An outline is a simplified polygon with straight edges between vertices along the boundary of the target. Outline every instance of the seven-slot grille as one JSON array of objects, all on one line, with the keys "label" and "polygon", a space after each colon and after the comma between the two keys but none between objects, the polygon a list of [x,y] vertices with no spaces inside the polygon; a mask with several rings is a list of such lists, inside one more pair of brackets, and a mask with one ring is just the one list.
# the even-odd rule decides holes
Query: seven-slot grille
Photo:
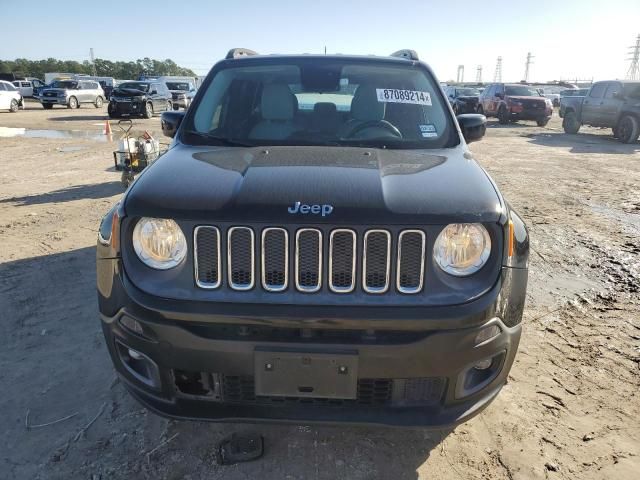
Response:
[{"label": "seven-slot grille", "polygon": [[[329,290],[340,295],[354,291],[360,282],[363,291],[370,294],[384,294],[392,288],[391,273],[395,272],[395,291],[405,294],[416,294],[424,289],[426,235],[422,230],[406,229],[395,235],[385,229],[371,229],[360,234],[353,230],[340,228],[331,230],[325,236],[321,230],[314,228],[302,228],[290,233],[287,229],[278,227],[265,228],[259,231],[244,226],[228,228],[226,238],[221,230],[213,226],[198,226],[194,231],[194,264],[196,285],[201,288],[212,289],[220,287],[224,281],[233,290],[251,290],[257,283],[267,292],[281,292],[291,287],[300,292],[311,293],[321,290],[325,281]],[[259,265],[256,265],[256,243],[259,244]],[[323,252],[328,254],[326,272],[323,260]],[[293,282],[289,280],[291,266],[293,266]],[[226,258],[226,266],[221,264]]]}]

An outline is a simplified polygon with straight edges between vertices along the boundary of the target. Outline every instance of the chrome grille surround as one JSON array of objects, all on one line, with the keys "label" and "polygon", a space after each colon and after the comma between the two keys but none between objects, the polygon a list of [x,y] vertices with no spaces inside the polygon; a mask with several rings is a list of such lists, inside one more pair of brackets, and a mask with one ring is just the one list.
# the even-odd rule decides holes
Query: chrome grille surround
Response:
[{"label": "chrome grille surround", "polygon": [[305,294],[318,292],[335,294],[362,293],[377,295],[388,293],[414,295],[424,291],[426,266],[426,232],[420,229],[384,228],[364,228],[273,226],[228,226],[199,225],[193,228],[193,271],[196,287],[206,290],[214,290],[224,286],[236,291],[248,291],[258,286],[263,292],[276,293],[290,289]]},{"label": "chrome grille surround", "polygon": [[[221,260],[221,252],[220,231],[217,227],[211,226],[197,226],[194,230],[193,242],[194,246],[194,274],[196,285],[201,288],[206,289],[215,289],[220,287],[222,281]],[[199,240],[199,236],[200,232],[204,232],[215,233],[216,237],[214,250],[215,260],[212,262],[215,263],[215,274],[216,280],[212,282],[205,281],[201,278],[200,267],[204,266],[201,260],[199,265],[199,258],[203,255],[202,248],[205,246],[198,248]]]},{"label": "chrome grille surround", "polygon": [[[418,293],[422,290],[424,283],[425,257],[426,243],[426,234],[421,230],[410,229],[401,231],[398,237],[396,272],[396,288],[400,293],[409,294],[414,294]],[[413,281],[414,286],[407,286],[409,277],[411,277],[411,272],[405,270],[415,269],[416,265],[403,265],[403,243],[412,241],[416,239],[404,239],[409,235],[413,236],[417,235],[420,242],[421,256],[420,262],[417,267],[419,272],[417,282]],[[411,245],[405,245],[405,253],[413,246]]]},{"label": "chrome grille surround", "polygon": [[[269,292],[280,292],[286,290],[288,286],[289,258],[289,241],[288,232],[285,228],[269,227],[262,230],[261,243],[261,277],[262,287]],[[276,235],[281,233],[284,244],[282,252],[279,252],[282,256],[282,273],[278,272],[274,272],[273,267],[270,263],[277,263],[279,253],[275,252],[270,248],[265,247],[268,241],[268,236]],[[283,281],[278,283],[271,281],[275,275],[282,275]],[[275,261],[270,257],[276,257]]]},{"label": "chrome grille surround", "polygon": [[[322,252],[323,248],[322,233],[320,230],[312,228],[303,228],[296,231],[295,244],[295,281],[296,289],[305,293],[311,293],[319,291],[322,285],[322,273],[323,267]],[[317,255],[316,272],[310,271],[310,269],[304,268],[307,265],[301,265],[301,261],[300,257],[301,251],[306,246],[301,246],[301,237],[310,235],[315,235],[318,246]],[[318,282],[312,284],[307,280],[300,281],[302,274],[311,278],[316,277]],[[305,264],[310,260],[304,259]]]},{"label": "chrome grille surround", "polygon": [[[227,257],[228,279],[229,286],[233,289],[243,291],[252,289],[255,284],[255,236],[252,228],[246,227],[233,227],[228,230],[227,237]],[[239,254],[234,252],[234,235],[241,235],[245,232],[248,232],[250,241],[249,252],[242,253],[248,253],[249,261],[249,281],[234,281],[234,274],[241,278],[247,274],[246,269],[240,270],[234,270],[233,261],[233,256]],[[239,264],[241,259],[237,259]]]},{"label": "chrome grille surround", "polygon": [[[364,236],[363,253],[362,280],[362,287],[365,292],[373,294],[381,294],[388,291],[390,284],[391,258],[391,235],[389,231],[379,229],[367,230]],[[382,261],[385,265],[384,280],[383,286],[373,285],[380,282],[376,281],[379,274],[369,271],[368,262],[373,262],[380,259],[373,258],[374,254],[379,252],[369,252],[369,247],[373,244],[373,240],[369,241],[371,235],[384,235],[386,242],[386,250],[385,255],[387,259]]]}]

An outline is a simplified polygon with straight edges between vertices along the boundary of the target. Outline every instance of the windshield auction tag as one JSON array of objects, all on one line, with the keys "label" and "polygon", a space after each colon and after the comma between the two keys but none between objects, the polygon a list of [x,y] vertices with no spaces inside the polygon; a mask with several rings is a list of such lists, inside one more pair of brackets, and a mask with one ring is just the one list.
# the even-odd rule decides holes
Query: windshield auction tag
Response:
[{"label": "windshield auction tag", "polygon": [[408,90],[396,89],[376,89],[378,102],[395,103],[417,104],[422,105],[431,106],[432,104],[430,93],[426,92]]}]

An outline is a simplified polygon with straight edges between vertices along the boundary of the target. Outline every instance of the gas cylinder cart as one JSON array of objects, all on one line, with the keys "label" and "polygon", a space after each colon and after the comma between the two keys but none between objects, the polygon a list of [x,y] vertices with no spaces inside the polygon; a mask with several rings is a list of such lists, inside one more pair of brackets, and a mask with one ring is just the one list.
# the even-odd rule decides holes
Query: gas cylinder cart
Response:
[{"label": "gas cylinder cart", "polygon": [[123,134],[118,143],[118,150],[113,152],[114,162],[116,170],[122,171],[121,182],[126,189],[135,178],[135,175],[154,162],[160,155],[160,143],[150,134],[146,131],[141,135],[137,137],[131,134],[133,124],[131,120],[126,119],[118,121],[118,127],[122,130]]}]

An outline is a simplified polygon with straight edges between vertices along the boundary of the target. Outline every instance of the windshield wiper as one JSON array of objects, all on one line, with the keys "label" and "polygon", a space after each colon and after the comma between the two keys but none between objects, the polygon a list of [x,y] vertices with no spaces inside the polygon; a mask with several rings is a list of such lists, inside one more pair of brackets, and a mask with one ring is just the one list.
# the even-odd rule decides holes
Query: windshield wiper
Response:
[{"label": "windshield wiper", "polygon": [[219,136],[204,132],[194,131],[190,130],[183,132],[188,135],[192,135],[202,139],[211,140],[215,142],[220,145],[228,146],[247,147],[253,147],[257,145],[253,143],[245,142],[234,139]]}]

